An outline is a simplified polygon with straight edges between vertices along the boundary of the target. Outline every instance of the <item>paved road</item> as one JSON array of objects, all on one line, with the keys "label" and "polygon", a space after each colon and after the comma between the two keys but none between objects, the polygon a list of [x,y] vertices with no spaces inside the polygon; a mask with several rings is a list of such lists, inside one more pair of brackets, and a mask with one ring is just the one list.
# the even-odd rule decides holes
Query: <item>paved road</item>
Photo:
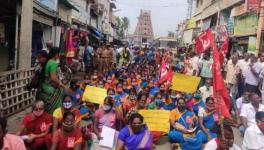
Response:
[{"label": "paved road", "polygon": [[[8,118],[8,132],[11,133],[16,133],[19,129],[23,116],[31,111],[30,107],[29,109],[27,109],[19,113]],[[156,146],[156,150],[167,150],[171,149],[170,144],[167,139],[167,137],[162,138],[159,142],[158,142]],[[235,141],[235,142],[237,145],[241,145],[242,141],[242,139],[239,133],[238,129],[234,129]]]}]

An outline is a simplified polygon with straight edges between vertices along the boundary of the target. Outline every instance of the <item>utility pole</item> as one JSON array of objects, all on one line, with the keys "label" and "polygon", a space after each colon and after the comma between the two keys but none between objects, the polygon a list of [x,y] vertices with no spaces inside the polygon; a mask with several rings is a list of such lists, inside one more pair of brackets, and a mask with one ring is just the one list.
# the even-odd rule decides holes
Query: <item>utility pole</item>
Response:
[{"label": "utility pole", "polygon": [[263,25],[264,19],[263,21],[264,17],[264,0],[261,0],[260,11],[259,15],[258,28],[257,33],[256,46],[256,50],[257,54],[261,53],[261,42],[262,44],[261,40],[262,32]]}]

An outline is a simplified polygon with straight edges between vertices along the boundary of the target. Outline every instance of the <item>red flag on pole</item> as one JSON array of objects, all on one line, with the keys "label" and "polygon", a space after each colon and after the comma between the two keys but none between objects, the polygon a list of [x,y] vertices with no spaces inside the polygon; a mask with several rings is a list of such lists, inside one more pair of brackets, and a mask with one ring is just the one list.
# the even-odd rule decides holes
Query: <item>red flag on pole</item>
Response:
[{"label": "red flag on pole", "polygon": [[[230,100],[230,98],[222,76],[221,69],[222,64],[220,62],[220,52],[219,52],[217,47],[215,43],[213,50],[213,56],[214,60],[213,65],[213,94],[216,106],[216,110],[219,114],[219,107],[221,107],[221,115],[222,115],[227,118],[230,118],[230,115],[229,110],[231,105]],[[220,100],[220,105],[217,104],[219,104],[218,99]]]},{"label": "red flag on pole", "polygon": [[166,64],[165,60],[163,60],[160,67],[160,78],[159,83],[162,83],[168,80],[169,80],[171,81],[173,76],[173,72],[170,66]]},{"label": "red flag on pole", "polygon": [[220,49],[219,54],[219,60],[221,65],[221,67],[224,61],[224,59],[229,49],[229,40],[230,40],[228,36],[227,36],[225,40]]},{"label": "red flag on pole", "polygon": [[211,29],[210,28],[206,30],[201,33],[195,40],[196,48],[196,52],[198,53],[202,53],[212,47],[212,46],[214,42],[214,37]]}]

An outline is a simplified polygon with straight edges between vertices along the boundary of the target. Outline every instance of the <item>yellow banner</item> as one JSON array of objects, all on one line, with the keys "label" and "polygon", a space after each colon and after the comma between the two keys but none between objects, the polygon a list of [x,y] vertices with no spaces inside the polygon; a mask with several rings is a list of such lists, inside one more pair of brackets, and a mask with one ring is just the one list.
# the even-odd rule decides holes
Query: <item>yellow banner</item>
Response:
[{"label": "yellow banner", "polygon": [[173,77],[172,84],[171,90],[172,89],[178,91],[184,92],[187,93],[192,93],[196,92],[196,91],[201,79],[200,77],[184,75],[185,74],[175,73]]},{"label": "yellow banner", "polygon": [[166,133],[168,133],[170,129],[169,116],[170,118],[170,111],[164,110],[140,110],[139,113],[144,117],[144,121],[147,125],[150,131],[162,131]]},{"label": "yellow banner", "polygon": [[106,89],[90,86],[86,86],[83,96],[82,100],[85,101],[87,101],[93,103],[99,104],[103,104],[104,100],[107,95],[107,91]]}]

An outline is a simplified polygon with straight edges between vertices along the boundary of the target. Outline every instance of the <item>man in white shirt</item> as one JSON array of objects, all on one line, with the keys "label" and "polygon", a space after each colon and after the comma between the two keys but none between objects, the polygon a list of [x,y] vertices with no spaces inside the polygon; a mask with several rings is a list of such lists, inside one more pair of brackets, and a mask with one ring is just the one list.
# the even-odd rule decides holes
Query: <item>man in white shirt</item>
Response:
[{"label": "man in white shirt", "polygon": [[240,59],[239,59],[237,64],[240,70],[240,74],[238,76],[238,84],[237,82],[238,90],[238,96],[242,96],[243,92],[244,94],[245,84],[245,79],[246,75],[249,70],[250,59],[248,58],[250,58],[248,53],[243,54],[245,55],[240,56]]},{"label": "man in white shirt", "polygon": [[205,85],[199,88],[199,90],[201,94],[203,102],[205,103],[206,98],[212,96],[213,96],[213,88],[211,79],[206,79],[205,84]]},{"label": "man in white shirt", "polygon": [[257,61],[257,57],[256,56],[252,56],[251,59],[251,63],[249,65],[249,70],[246,75],[245,82],[246,85],[245,90],[252,92],[260,93],[259,92],[258,87],[259,82],[259,78],[262,68],[261,63]]},{"label": "man in white shirt", "polygon": [[[241,116],[244,129],[244,130],[251,126],[256,124],[255,115],[257,111],[264,111],[264,105],[260,104],[261,100],[260,96],[258,94],[254,93],[252,93],[251,95],[250,93],[249,100],[252,101],[248,104],[244,104],[242,107],[240,115]],[[239,131],[243,132],[241,128],[240,128],[241,130]]]},{"label": "man in white shirt", "polygon": [[247,128],[243,141],[242,148],[244,150],[263,150],[264,148],[264,111],[259,111],[258,113],[257,111],[255,118],[257,122],[258,123]]}]

